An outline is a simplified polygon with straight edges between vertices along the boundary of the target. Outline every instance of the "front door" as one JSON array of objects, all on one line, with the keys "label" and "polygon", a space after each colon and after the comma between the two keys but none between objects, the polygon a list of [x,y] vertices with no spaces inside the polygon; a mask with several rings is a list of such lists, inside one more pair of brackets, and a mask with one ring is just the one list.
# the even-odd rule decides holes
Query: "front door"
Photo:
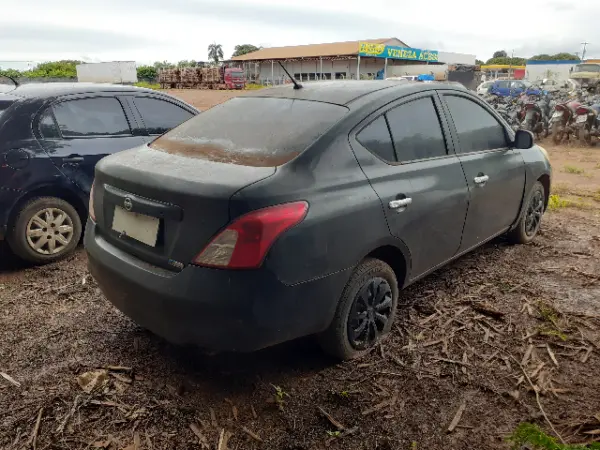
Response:
[{"label": "front door", "polygon": [[132,130],[135,126],[131,126],[120,101],[114,95],[65,99],[54,103],[44,110],[38,120],[38,137],[43,147],[59,170],[77,186],[84,194],[89,194],[94,177],[95,164],[104,156],[143,144],[143,137],[134,136]]},{"label": "front door", "polygon": [[[445,119],[440,121],[441,104],[434,92],[413,96],[395,103],[369,117],[351,138],[352,145],[359,157],[360,164],[382,202],[390,233],[404,242],[410,251],[411,267],[409,276],[411,280],[452,258],[458,251],[467,210],[468,192],[460,162],[449,144],[449,129]],[[374,157],[367,157],[367,149]]]},{"label": "front door", "polygon": [[525,167],[523,158],[519,151],[511,148],[505,127],[484,103],[470,96],[454,92],[444,92],[442,97],[450,113],[456,151],[464,170],[469,188],[469,207],[460,251],[469,249],[505,231],[513,224],[519,213],[525,185]]}]

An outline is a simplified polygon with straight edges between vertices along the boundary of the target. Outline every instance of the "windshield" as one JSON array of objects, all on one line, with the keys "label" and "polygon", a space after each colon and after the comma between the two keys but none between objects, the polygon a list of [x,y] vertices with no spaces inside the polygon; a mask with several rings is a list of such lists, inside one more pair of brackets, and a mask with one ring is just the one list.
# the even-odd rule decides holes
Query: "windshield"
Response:
[{"label": "windshield", "polygon": [[243,72],[231,72],[231,74],[232,78],[239,79],[243,78],[244,76]]},{"label": "windshield", "polygon": [[575,67],[574,72],[600,72],[600,65],[596,64],[580,64]]},{"label": "windshield", "polygon": [[344,107],[322,102],[281,98],[238,97],[216,106],[198,115],[160,137],[150,144],[150,148],[184,156],[201,158],[216,162],[261,167],[274,167],[284,164],[298,155],[346,114],[348,109]]}]

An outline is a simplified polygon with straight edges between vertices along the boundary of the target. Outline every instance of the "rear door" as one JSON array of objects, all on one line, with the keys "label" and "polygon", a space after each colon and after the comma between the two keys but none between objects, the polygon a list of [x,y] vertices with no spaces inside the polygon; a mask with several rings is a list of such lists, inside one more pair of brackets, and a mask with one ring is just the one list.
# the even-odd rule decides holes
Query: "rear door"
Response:
[{"label": "rear door", "polygon": [[441,96],[451,117],[451,125],[457,155],[463,167],[469,188],[469,207],[462,240],[461,251],[469,249],[507,230],[515,220],[519,212],[525,185],[525,168],[523,159],[519,151],[510,147],[507,130],[486,104],[467,94],[456,92],[441,91]]},{"label": "rear door", "polygon": [[141,123],[145,131],[145,135],[144,140],[147,142],[177,126],[194,116],[197,112],[189,109],[171,99],[146,95],[130,96],[129,99],[139,115]]},{"label": "rear door", "polygon": [[411,261],[410,279],[414,279],[451,258],[458,251],[467,210],[468,192],[460,162],[453,152],[447,122],[441,113],[441,105],[434,91],[409,97],[386,107],[365,120],[351,138],[352,146],[358,151],[366,149],[377,158],[358,157],[362,168],[382,202],[391,234],[402,240],[409,249]]},{"label": "rear door", "polygon": [[40,113],[34,125],[38,139],[57,167],[80,189],[86,194],[89,194],[93,180],[96,163],[104,156],[140,145],[144,142],[143,137],[133,135],[137,126],[132,116],[126,113],[120,100],[111,93],[91,96],[78,96],[65,98],[53,103]]}]

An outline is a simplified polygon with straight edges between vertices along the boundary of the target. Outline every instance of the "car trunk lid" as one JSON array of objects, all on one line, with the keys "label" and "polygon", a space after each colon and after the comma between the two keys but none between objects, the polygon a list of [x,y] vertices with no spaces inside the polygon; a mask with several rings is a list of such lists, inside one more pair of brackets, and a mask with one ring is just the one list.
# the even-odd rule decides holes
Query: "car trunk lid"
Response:
[{"label": "car trunk lid", "polygon": [[98,233],[114,245],[149,263],[171,269],[181,269],[197,255],[217,232],[231,220],[229,212],[229,198],[244,187],[274,174],[276,169],[272,167],[259,167],[231,164],[165,152],[144,146],[139,148],[115,154],[103,160],[97,165],[94,198]]}]

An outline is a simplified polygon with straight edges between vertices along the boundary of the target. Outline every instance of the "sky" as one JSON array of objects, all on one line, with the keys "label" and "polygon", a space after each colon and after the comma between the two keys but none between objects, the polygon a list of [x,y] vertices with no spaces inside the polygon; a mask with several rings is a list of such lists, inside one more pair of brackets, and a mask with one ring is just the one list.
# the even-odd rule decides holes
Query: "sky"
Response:
[{"label": "sky", "polygon": [[589,42],[586,58],[600,57],[600,1],[596,0],[504,0],[500,1],[436,0],[409,2],[394,0],[305,0],[297,1],[267,0],[115,0],[18,0],[0,0],[0,64],[2,68],[59,59],[76,59],[90,62],[132,60],[142,64],[165,60],[173,62],[185,59],[207,60],[207,46],[214,42],[222,45],[226,58],[230,56],[236,44],[250,44],[274,47],[279,46],[392,37],[396,37],[412,47],[473,54],[483,60],[490,58],[494,51],[503,49],[517,56],[527,57],[539,53],[580,52],[583,41]]}]

